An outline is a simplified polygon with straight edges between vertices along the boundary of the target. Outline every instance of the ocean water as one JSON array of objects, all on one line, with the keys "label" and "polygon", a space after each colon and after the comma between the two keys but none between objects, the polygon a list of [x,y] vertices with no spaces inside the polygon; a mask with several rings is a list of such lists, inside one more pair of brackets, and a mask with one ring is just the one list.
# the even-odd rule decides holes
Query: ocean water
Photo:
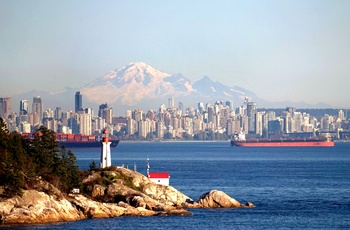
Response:
[{"label": "ocean water", "polygon": [[[229,142],[120,142],[117,148],[112,150],[112,164],[127,166],[132,169],[136,166],[139,172],[146,174],[146,158],[150,159],[150,171],[168,171],[171,177],[170,184],[196,201],[202,194],[214,189],[221,190],[242,203],[250,201],[255,204],[257,208],[241,209],[190,209],[194,216],[184,217],[125,217],[106,219],[93,219],[74,222],[18,226],[9,226],[15,229],[202,229],[350,229],[350,143],[336,143],[334,148],[311,147],[303,148],[248,148],[230,147]],[[99,162],[100,149],[74,149],[80,168],[87,169],[92,160]]]}]

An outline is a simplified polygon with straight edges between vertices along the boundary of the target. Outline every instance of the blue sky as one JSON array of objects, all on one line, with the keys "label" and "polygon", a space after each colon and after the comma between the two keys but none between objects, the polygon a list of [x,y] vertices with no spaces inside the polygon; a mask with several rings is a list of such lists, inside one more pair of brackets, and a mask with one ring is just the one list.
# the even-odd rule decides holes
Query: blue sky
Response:
[{"label": "blue sky", "polygon": [[194,82],[206,75],[212,79],[230,86],[237,85],[254,92],[261,98],[271,101],[304,101],[312,104],[323,102],[339,107],[350,107],[350,0],[324,0],[236,1],[115,1],[53,1],[33,1],[1,0],[0,7],[0,96],[10,96],[36,89],[43,89],[47,91],[59,91],[67,87],[81,87],[93,80],[129,63],[141,61],[170,74],[181,73]]}]

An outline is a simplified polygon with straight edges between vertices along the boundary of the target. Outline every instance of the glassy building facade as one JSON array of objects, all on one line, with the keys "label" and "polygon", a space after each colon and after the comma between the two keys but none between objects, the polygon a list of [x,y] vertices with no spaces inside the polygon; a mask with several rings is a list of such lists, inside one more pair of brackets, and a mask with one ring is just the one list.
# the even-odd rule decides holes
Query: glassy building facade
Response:
[{"label": "glassy building facade", "polygon": [[255,134],[256,132],[256,116],[257,110],[256,103],[254,102],[248,102],[247,104],[247,108],[248,126],[248,133],[251,134]]},{"label": "glassy building facade", "polygon": [[75,98],[75,111],[76,113],[82,109],[82,95],[79,90],[77,93],[76,91]]}]

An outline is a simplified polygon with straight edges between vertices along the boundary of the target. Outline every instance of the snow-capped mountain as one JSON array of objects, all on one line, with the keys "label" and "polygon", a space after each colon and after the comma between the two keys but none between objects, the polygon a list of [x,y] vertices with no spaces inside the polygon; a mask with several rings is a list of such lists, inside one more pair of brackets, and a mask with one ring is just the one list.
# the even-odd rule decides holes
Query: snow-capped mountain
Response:
[{"label": "snow-capped mountain", "polygon": [[55,93],[35,90],[14,96],[13,101],[19,101],[25,99],[31,101],[33,97],[40,95],[43,99],[45,108],[54,108],[59,106],[63,109],[70,109],[74,108],[74,96],[76,91],[80,91],[83,95],[83,107],[93,108],[96,112],[99,104],[106,103],[113,108],[114,114],[122,115],[128,109],[140,109],[144,110],[153,109],[157,109],[162,104],[167,105],[169,98],[173,96],[175,100],[175,105],[182,101],[185,107],[196,107],[198,102],[211,103],[218,101],[233,101],[235,107],[242,105],[245,96],[252,101],[256,102],[259,107],[282,108],[286,106],[292,106],[302,108],[330,108],[330,105],[323,104],[311,105],[301,102],[278,102],[272,103],[259,98],[252,92],[237,86],[227,86],[219,82],[215,82],[206,76],[197,81],[193,82],[180,73],[174,74],[170,74],[156,69],[142,62],[136,62],[110,72],[104,76],[100,77],[81,88],[66,88],[61,92]]},{"label": "snow-capped mountain", "polygon": [[156,69],[142,62],[137,62],[113,71],[93,81],[82,88],[80,90],[86,99],[93,103],[102,103],[106,102],[117,106],[144,107],[145,105],[153,107],[158,106],[163,103],[166,104],[169,97],[173,96],[177,102],[181,101],[186,103],[186,106],[193,106],[198,102],[207,102],[212,103],[218,100],[230,100],[237,104],[241,104],[244,97],[257,98],[253,93],[238,87],[232,87],[226,86],[218,82],[213,82],[209,77],[205,76],[199,81],[193,82],[179,73],[172,75]]}]

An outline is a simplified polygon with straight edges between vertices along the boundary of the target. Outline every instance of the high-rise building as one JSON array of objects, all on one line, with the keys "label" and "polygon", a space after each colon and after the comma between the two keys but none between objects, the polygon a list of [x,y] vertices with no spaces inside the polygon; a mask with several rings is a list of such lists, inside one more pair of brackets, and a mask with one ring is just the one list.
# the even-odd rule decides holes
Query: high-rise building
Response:
[{"label": "high-rise building", "polygon": [[31,127],[29,123],[25,122],[21,122],[19,125],[19,132],[22,133],[30,133],[31,131]]},{"label": "high-rise building", "polygon": [[184,111],[184,109],[183,102],[179,102],[178,108],[181,113],[180,115],[183,115]]},{"label": "high-rise building", "polygon": [[173,108],[175,105],[174,97],[173,96],[169,98],[168,101],[168,106],[169,108]]},{"label": "high-rise building", "polygon": [[294,107],[288,107],[287,106],[286,111],[293,115],[293,113],[297,112],[296,111],[296,108]]},{"label": "high-rise building", "polygon": [[256,132],[256,111],[257,113],[256,103],[254,102],[248,102],[247,104],[247,108],[248,126],[248,133],[251,134],[255,134]]},{"label": "high-rise building", "polygon": [[294,112],[293,115],[292,120],[293,118],[294,124],[293,122],[294,127],[292,127],[292,132],[301,132],[301,129],[303,122],[304,124],[303,119],[303,114],[300,112]]},{"label": "high-rise building", "polygon": [[76,114],[79,110],[82,110],[82,93],[81,95],[80,91],[77,91],[75,95],[75,110]]},{"label": "high-rise building", "polygon": [[68,120],[68,126],[72,131],[72,133],[79,133],[80,129],[79,128],[79,114],[75,113],[73,113]]},{"label": "high-rise building", "polygon": [[135,134],[136,130],[136,121],[133,119],[129,117],[127,119],[127,131],[128,135],[132,135]]},{"label": "high-rise building", "polygon": [[342,121],[346,119],[345,116],[344,111],[343,110],[339,110],[338,113],[338,118]]},{"label": "high-rise building", "polygon": [[256,112],[255,119],[255,134],[257,134],[261,136],[262,136],[263,132],[263,114],[264,116],[265,112]]},{"label": "high-rise building", "polygon": [[61,107],[56,107],[55,112],[54,118],[57,120],[60,120],[62,117],[62,111]]},{"label": "high-rise building", "polygon": [[106,102],[105,104],[101,104],[99,107],[98,116],[104,118],[106,123],[108,124],[112,124],[113,111],[112,108],[109,108]]},{"label": "high-rise building", "polygon": [[226,101],[225,105],[226,103],[226,106],[228,106],[231,112],[232,111],[234,110],[234,106],[233,101]]},{"label": "high-rise building", "polygon": [[199,102],[198,105],[198,109],[200,114],[202,114],[204,112],[205,108],[204,107],[204,103],[203,102]]},{"label": "high-rise building", "polygon": [[79,114],[79,132],[80,134],[91,135],[92,133],[92,121],[91,114],[83,113],[85,114]]},{"label": "high-rise building", "polygon": [[143,112],[142,111],[138,109],[139,110],[135,110],[134,112],[134,116],[133,117],[135,121],[141,121],[143,118]]},{"label": "high-rise building", "polygon": [[214,117],[215,113],[214,108],[213,106],[210,106],[207,108],[208,112],[208,119],[207,123],[214,122]]},{"label": "high-rise building", "polygon": [[11,99],[10,97],[6,97],[4,98],[0,98],[0,117],[7,118],[7,117],[11,112]]},{"label": "high-rise building", "polygon": [[156,130],[157,138],[161,138],[160,139],[164,137],[164,132],[165,128],[164,123],[160,121],[161,122],[157,122],[156,125]]},{"label": "high-rise building", "polygon": [[283,126],[283,119],[279,118],[279,119],[269,121],[268,124],[268,129],[269,137],[273,137],[278,136],[282,134]]},{"label": "high-rise building", "polygon": [[43,104],[42,100],[40,96],[37,96],[33,98],[32,109],[32,113],[34,114],[38,114],[34,117],[38,117],[37,118],[34,122],[34,124],[40,123],[39,124],[42,122],[43,114]]},{"label": "high-rise building", "polygon": [[106,102],[105,104],[101,104],[99,107],[98,114],[99,117],[102,117],[102,111],[107,108],[108,108],[108,106]]},{"label": "high-rise building", "polygon": [[20,103],[20,108],[19,113],[20,115],[24,115],[28,114],[29,110],[28,109],[28,100],[21,100]]},{"label": "high-rise building", "polygon": [[131,118],[132,116],[132,111],[130,110],[126,110],[126,118]]},{"label": "high-rise building", "polygon": [[103,118],[99,117],[94,117],[92,120],[92,132],[95,133],[100,133],[102,129],[103,130],[106,126],[105,121]]},{"label": "high-rise building", "polygon": [[139,136],[145,138],[147,137],[148,133],[150,133],[150,123],[149,119],[144,119],[146,120],[141,120],[137,122],[138,126],[138,128]]}]

